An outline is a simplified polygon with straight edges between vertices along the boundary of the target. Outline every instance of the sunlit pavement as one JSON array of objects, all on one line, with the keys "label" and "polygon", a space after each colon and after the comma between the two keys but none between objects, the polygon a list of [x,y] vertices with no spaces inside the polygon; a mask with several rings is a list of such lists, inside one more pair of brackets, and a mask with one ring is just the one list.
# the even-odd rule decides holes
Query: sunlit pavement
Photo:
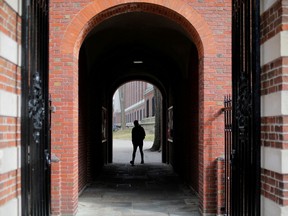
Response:
[{"label": "sunlit pavement", "polygon": [[[126,164],[130,162],[132,158],[132,154],[133,148],[132,142],[129,140],[113,140],[113,163],[124,163]],[[152,147],[153,142],[148,141],[144,141],[143,149],[144,151],[144,161],[148,163],[161,163],[161,152],[152,152],[148,150]],[[137,151],[135,161],[135,165],[140,164],[141,160],[139,149],[137,149]]]},{"label": "sunlit pavement", "polygon": [[151,142],[145,142],[144,146],[145,164],[140,164],[140,155],[138,151],[135,161],[135,166],[132,167],[129,163],[131,159],[132,147],[131,141],[114,140],[113,163],[105,166],[102,173],[96,182],[94,182],[83,192],[79,198],[79,206],[77,216],[149,216],[188,216],[199,215],[198,210],[198,200],[194,193],[180,180],[169,165],[161,164],[161,153],[157,152],[151,152],[148,150],[152,144]]}]

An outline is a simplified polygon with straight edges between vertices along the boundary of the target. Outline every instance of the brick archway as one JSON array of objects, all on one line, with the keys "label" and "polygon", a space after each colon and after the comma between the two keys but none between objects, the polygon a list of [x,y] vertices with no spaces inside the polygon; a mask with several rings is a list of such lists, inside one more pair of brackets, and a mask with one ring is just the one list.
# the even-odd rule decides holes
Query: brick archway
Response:
[{"label": "brick archway", "polygon": [[88,33],[98,24],[105,20],[122,13],[141,11],[160,15],[168,18],[177,23],[184,28],[191,37],[193,41],[197,46],[200,56],[203,56],[204,52],[208,56],[215,54],[216,50],[213,34],[209,26],[202,16],[191,7],[187,9],[185,2],[172,0],[165,1],[155,0],[137,1],[133,0],[115,0],[106,2],[100,1],[96,1],[88,5],[77,14],[69,25],[66,30],[61,43],[61,51],[66,54],[73,52],[77,56],[81,45]]},{"label": "brick archway", "polygon": [[[54,35],[51,41],[50,56],[51,61],[50,68],[50,91],[52,96],[53,104],[57,107],[57,111],[52,118],[52,153],[56,154],[61,160],[61,164],[52,164],[52,200],[51,202],[53,214],[73,214],[77,211],[78,197],[78,164],[77,160],[78,148],[78,58],[81,45],[90,31],[103,21],[112,17],[123,13],[140,11],[163,16],[175,22],[185,29],[190,36],[190,38],[197,47],[199,55],[199,102],[200,106],[199,127],[199,161],[199,188],[200,208],[202,212],[214,213],[216,208],[210,203],[215,202],[215,192],[209,189],[209,183],[214,171],[210,166],[214,159],[212,155],[221,155],[224,149],[218,148],[214,153],[212,143],[223,143],[223,138],[220,134],[222,126],[222,118],[217,115],[222,106],[222,95],[230,91],[229,84],[230,80],[228,75],[223,82],[228,88],[215,90],[214,83],[216,79],[217,73],[215,66],[215,62],[219,60],[218,48],[222,45],[217,44],[213,30],[202,15],[182,0],[147,0],[143,1],[139,0],[112,0],[110,1],[94,1],[79,8],[79,11],[73,15],[71,20],[63,25],[65,29],[56,39]],[[52,30],[51,34],[58,33]]]}]

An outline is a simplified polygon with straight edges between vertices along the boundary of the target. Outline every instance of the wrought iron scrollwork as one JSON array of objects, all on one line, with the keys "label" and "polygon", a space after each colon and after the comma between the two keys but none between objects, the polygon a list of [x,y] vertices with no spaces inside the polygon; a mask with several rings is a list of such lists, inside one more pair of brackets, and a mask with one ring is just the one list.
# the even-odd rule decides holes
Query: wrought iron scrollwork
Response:
[{"label": "wrought iron scrollwork", "polygon": [[240,76],[239,85],[239,93],[237,98],[236,107],[236,118],[238,121],[238,126],[240,138],[245,138],[248,129],[251,116],[252,109],[251,98],[251,91],[249,85],[249,78],[247,74],[248,73],[242,72]]},{"label": "wrought iron scrollwork", "polygon": [[45,115],[45,106],[43,97],[42,92],[42,82],[40,76],[41,75],[37,72],[33,75],[32,92],[28,104],[29,114],[29,118],[32,119],[33,125],[33,137],[36,144],[40,143],[40,132],[42,128]]},{"label": "wrought iron scrollwork", "polygon": [[48,4],[47,0],[38,0],[38,4],[45,14],[46,15],[48,11]]}]

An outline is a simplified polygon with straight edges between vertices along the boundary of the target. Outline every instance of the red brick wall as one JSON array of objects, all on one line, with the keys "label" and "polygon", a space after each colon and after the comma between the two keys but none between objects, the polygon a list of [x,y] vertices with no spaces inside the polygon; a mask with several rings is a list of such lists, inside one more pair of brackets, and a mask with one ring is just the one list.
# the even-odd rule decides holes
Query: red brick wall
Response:
[{"label": "red brick wall", "polygon": [[15,147],[19,146],[20,144],[20,139],[19,141],[20,135],[20,119],[12,117],[7,117],[1,116],[0,119],[0,143],[0,148]]},{"label": "red brick wall", "polygon": [[[288,116],[278,116],[276,117],[262,117],[261,126],[261,132],[262,130],[261,136],[262,146],[280,149],[288,149]],[[288,206],[288,201],[287,199],[288,195],[287,191],[288,187],[288,174],[283,174],[275,172],[262,168],[261,177],[261,194],[265,197],[275,202],[280,205],[284,206]]]},{"label": "red brick wall", "polygon": [[[16,64],[6,59],[0,55],[0,93],[11,93],[15,96],[20,96],[21,92],[21,68]],[[20,147],[20,116],[8,116],[0,113],[0,152],[11,149],[19,149],[16,147]],[[19,45],[21,45],[21,18],[17,12],[12,9],[6,1],[0,1],[0,32],[4,35],[8,37]],[[14,171],[13,169],[6,172],[0,172],[0,208],[6,204],[14,198],[18,198],[21,194],[21,169],[15,167]],[[0,167],[5,165],[4,164],[8,162],[3,161],[7,155],[1,155],[0,160]],[[5,104],[0,104],[1,107],[5,106]],[[17,162],[21,158],[17,158]],[[15,208],[19,208],[16,205]]]},{"label": "red brick wall", "polygon": [[199,105],[200,109],[199,122],[199,190],[201,211],[205,213],[216,213],[216,202],[217,196],[216,191],[209,189],[216,185],[215,174],[215,159],[223,154],[223,117],[218,115],[223,103],[223,96],[231,91],[231,49],[230,45],[231,21],[231,0],[226,0],[221,2],[191,1],[170,0],[166,1],[147,0],[147,4],[138,4],[133,1],[133,5],[126,4],[110,10],[108,9],[122,3],[131,2],[122,0],[108,1],[80,1],[76,3],[53,1],[49,2],[51,8],[50,21],[50,88],[57,110],[52,119],[52,152],[56,150],[61,159],[62,181],[62,213],[71,213],[76,211],[78,186],[78,161],[77,157],[78,153],[78,59],[79,49],[86,35],[100,22],[116,14],[120,14],[129,11],[143,11],[161,15],[173,20],[184,28],[193,40],[197,47],[200,61],[199,92]]},{"label": "red brick wall", "polygon": [[125,97],[126,95],[125,102],[125,108],[127,108],[140,101],[143,99],[143,90],[145,90],[147,85],[146,82],[138,81],[130,81],[132,82],[125,83]]},{"label": "red brick wall", "polygon": [[288,90],[288,76],[286,76],[288,73],[288,67],[283,67],[288,64],[288,57],[281,57],[267,64],[262,66],[261,81],[261,95],[265,95],[284,90]]},{"label": "red brick wall", "polygon": [[221,215],[225,214],[225,211],[223,211],[225,206],[225,160],[222,158],[218,158],[216,162],[217,174],[217,215]]},{"label": "red brick wall", "polygon": [[89,124],[90,124],[88,111],[89,112],[88,108],[88,104],[89,98],[87,97],[88,93],[88,87],[87,80],[85,80],[84,75],[87,69],[85,64],[86,60],[85,56],[81,53],[82,58],[80,58],[79,63],[79,98],[79,119],[78,117],[79,125],[79,129],[78,134],[79,138],[78,151],[78,191],[81,192],[84,188],[87,185],[89,176],[87,170],[88,172],[88,154],[87,154],[89,142]]},{"label": "red brick wall", "polygon": [[1,25],[1,32],[8,36],[12,39],[20,43],[21,43],[21,16],[15,11],[6,3],[8,1],[1,1],[0,4]]},{"label": "red brick wall", "polygon": [[276,117],[262,117],[261,124],[261,129],[262,133],[261,134],[261,142],[262,146],[284,149],[288,149],[288,116],[278,116]]},{"label": "red brick wall", "polygon": [[287,201],[288,193],[288,174],[284,174],[284,175],[271,171],[264,169],[262,169],[261,174],[262,182],[261,187],[261,191],[262,195],[280,205],[284,206],[288,206],[288,199]]},{"label": "red brick wall", "polygon": [[21,195],[21,183],[20,172],[22,172],[18,169],[19,170],[14,170],[0,175],[0,207],[14,198],[15,198]]},{"label": "red brick wall", "polygon": [[[268,147],[274,150],[288,150],[288,115],[278,115],[276,116],[266,116],[261,118],[261,142],[262,148]],[[261,95],[264,96],[278,93],[288,90],[288,57],[282,56],[266,64],[262,65],[261,82]],[[261,18],[261,43],[262,45],[270,39],[281,32],[288,30],[288,10],[286,1],[278,0],[272,6],[262,13]],[[288,179],[288,175],[284,173],[279,173],[266,169],[262,167],[261,178],[261,192],[262,196],[274,202],[282,207],[284,206],[288,207],[288,195],[287,191],[288,187],[287,181]],[[287,43],[281,41],[282,44]],[[266,161],[264,157],[262,161]]]},{"label": "red brick wall", "polygon": [[3,58],[0,58],[0,71],[1,69],[0,78],[0,89],[9,92],[19,94],[21,93],[20,87],[21,85],[21,68],[18,66],[14,64]]},{"label": "red brick wall", "polygon": [[[146,82],[138,81],[132,81],[127,83],[123,86],[125,89],[125,109],[126,109],[135,104],[139,102],[144,99],[144,92],[146,88],[147,83]],[[133,121],[137,119],[138,120],[140,121],[141,120],[140,115],[140,110],[142,110],[142,115],[145,119],[146,115],[143,114],[143,111],[146,110],[146,102],[130,110],[125,112],[125,117],[129,116],[130,121],[127,121],[127,118],[126,120],[126,124],[129,123],[129,126],[133,126]],[[120,119],[120,112],[119,114],[118,113]]]},{"label": "red brick wall", "polygon": [[286,1],[278,0],[267,10],[261,15],[261,30],[260,28],[261,34],[261,43],[263,43],[274,36],[280,32],[284,30],[288,30],[288,20],[287,16],[288,10],[287,12],[287,7],[284,6]]}]

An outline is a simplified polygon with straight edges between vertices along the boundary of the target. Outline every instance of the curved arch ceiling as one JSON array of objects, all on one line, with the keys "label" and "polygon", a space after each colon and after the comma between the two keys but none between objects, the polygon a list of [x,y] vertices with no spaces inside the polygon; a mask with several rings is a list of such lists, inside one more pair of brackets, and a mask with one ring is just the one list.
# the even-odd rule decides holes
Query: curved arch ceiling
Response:
[{"label": "curved arch ceiling", "polygon": [[85,52],[85,61],[87,65],[87,73],[95,79],[105,80],[109,79],[109,83],[131,81],[131,76],[135,79],[142,79],[160,82],[164,85],[168,85],[187,73],[187,68],[191,59],[198,59],[197,55],[191,56],[191,49],[196,49],[181,26],[168,19],[158,15],[141,12],[133,12],[115,16],[103,22],[96,27],[89,34],[82,45],[80,54]]}]

